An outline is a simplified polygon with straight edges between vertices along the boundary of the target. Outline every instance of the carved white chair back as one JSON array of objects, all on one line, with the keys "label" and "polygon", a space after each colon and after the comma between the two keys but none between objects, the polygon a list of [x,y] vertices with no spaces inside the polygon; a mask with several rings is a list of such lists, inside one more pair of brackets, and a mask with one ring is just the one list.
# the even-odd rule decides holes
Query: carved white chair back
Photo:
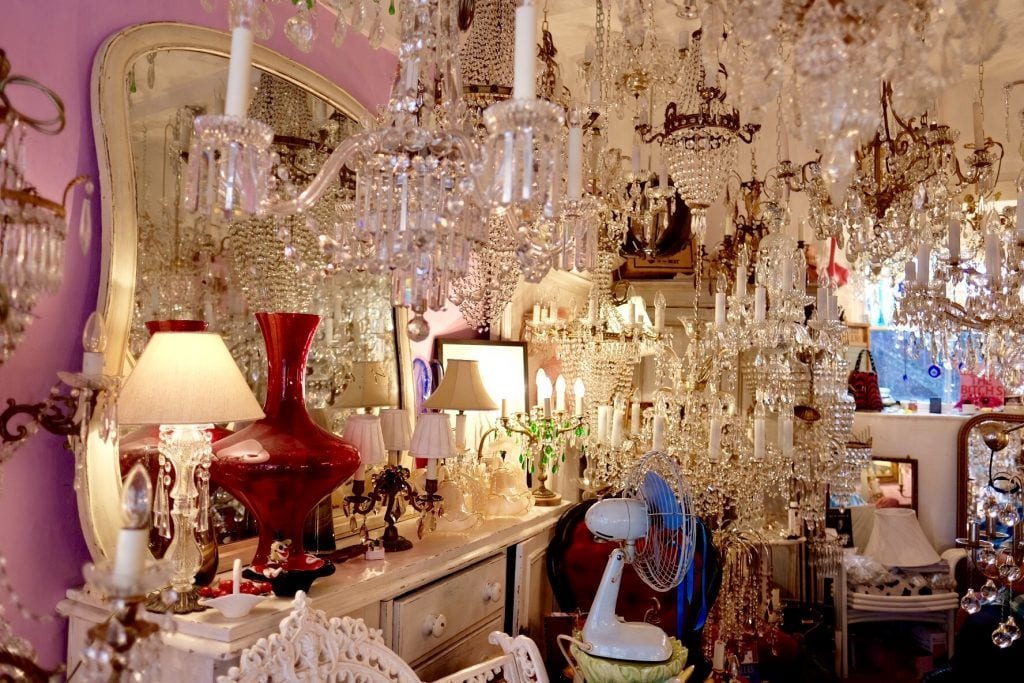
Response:
[{"label": "carved white chair back", "polygon": [[[363,620],[346,617],[328,618],[324,611],[313,608],[304,592],[296,593],[291,613],[282,620],[278,633],[262,638],[241,653],[239,664],[217,679],[220,683],[422,683],[408,664],[385,645],[381,630],[367,627]],[[490,634],[489,641],[502,648],[502,655],[443,678],[435,683],[488,683],[492,681],[511,683],[548,683],[542,659],[535,643],[526,636],[512,637],[497,631]]]}]

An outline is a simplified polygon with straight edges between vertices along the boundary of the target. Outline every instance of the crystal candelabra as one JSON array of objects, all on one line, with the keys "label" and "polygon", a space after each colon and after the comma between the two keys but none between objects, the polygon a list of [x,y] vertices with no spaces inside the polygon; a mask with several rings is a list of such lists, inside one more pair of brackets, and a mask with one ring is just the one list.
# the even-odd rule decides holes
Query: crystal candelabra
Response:
[{"label": "crystal candelabra", "polygon": [[[564,461],[566,449],[576,444],[585,434],[585,421],[581,412],[571,416],[564,410],[551,411],[551,397],[544,399],[544,406],[536,406],[527,412],[517,412],[509,416],[504,409],[500,420],[501,426],[507,433],[520,435],[524,440],[523,453],[520,457],[524,465],[537,481],[533,494],[535,504],[541,506],[559,505],[562,496],[547,488],[548,470],[553,474],[557,472],[560,463]],[[581,408],[579,400],[576,407]]]}]

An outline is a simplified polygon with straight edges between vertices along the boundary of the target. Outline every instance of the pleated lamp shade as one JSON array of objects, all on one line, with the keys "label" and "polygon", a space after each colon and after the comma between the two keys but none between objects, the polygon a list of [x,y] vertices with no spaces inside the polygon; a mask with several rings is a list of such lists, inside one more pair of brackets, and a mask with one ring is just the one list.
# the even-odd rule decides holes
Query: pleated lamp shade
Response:
[{"label": "pleated lamp shade", "polygon": [[424,406],[433,410],[455,410],[460,411],[495,410],[497,405],[485,389],[479,370],[478,360],[457,360],[453,359],[447,362],[443,379],[437,388],[424,402]]},{"label": "pleated lamp shade", "polygon": [[410,423],[407,411],[403,409],[390,408],[381,410],[380,418],[385,448],[390,451],[404,451],[410,449],[411,433]]},{"label": "pleated lamp shade", "polygon": [[383,363],[379,361],[356,361],[353,365],[353,377],[340,396],[336,399],[334,406],[338,408],[365,408],[389,406],[394,404],[390,396],[388,376]]},{"label": "pleated lamp shade", "polygon": [[876,508],[874,526],[863,554],[889,567],[915,567],[934,564],[940,562],[940,557],[926,537],[921,528],[914,510],[907,508]]},{"label": "pleated lamp shade", "polygon": [[361,464],[368,466],[379,464],[386,460],[385,444],[382,432],[380,419],[377,415],[363,414],[355,414],[347,417],[343,439],[355,446],[359,453]]},{"label": "pleated lamp shade", "polygon": [[454,440],[448,417],[442,413],[424,413],[419,416],[412,437],[410,447],[410,455],[416,458],[431,459],[442,459],[452,457],[456,451]]},{"label": "pleated lamp shade", "polygon": [[181,425],[191,424],[223,423],[261,419],[264,413],[219,334],[203,332],[159,332],[153,335],[124,384],[118,399],[118,421],[123,424]]}]

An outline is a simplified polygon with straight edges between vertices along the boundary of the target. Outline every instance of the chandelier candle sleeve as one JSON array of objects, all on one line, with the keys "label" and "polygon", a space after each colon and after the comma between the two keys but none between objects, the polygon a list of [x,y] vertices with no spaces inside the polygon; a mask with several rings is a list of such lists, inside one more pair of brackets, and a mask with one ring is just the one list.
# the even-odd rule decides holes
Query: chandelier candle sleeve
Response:
[{"label": "chandelier candle sleeve", "polygon": [[520,100],[524,99],[529,100],[536,99],[536,9],[531,0],[527,0],[516,9],[513,95],[514,99]]},{"label": "chandelier candle sleeve", "polygon": [[755,289],[755,299],[754,322],[758,324],[765,322],[766,310],[766,291],[764,287],[759,284]]},{"label": "chandelier candle sleeve", "polygon": [[726,319],[726,294],[723,292],[716,292],[715,297],[715,312],[714,323],[716,328],[720,328],[724,327]]},{"label": "chandelier candle sleeve", "polygon": [[792,456],[793,452],[793,439],[794,419],[792,414],[787,413],[785,414],[780,414],[778,419],[779,443],[783,456],[788,458]]},{"label": "chandelier candle sleeve", "polygon": [[555,412],[565,412],[566,384],[563,376],[559,375],[555,383]]},{"label": "chandelier candle sleeve", "polygon": [[666,419],[664,415],[656,414],[653,423],[652,446],[653,450],[659,451],[663,450],[664,444],[664,439],[666,423]]},{"label": "chandelier candle sleeve", "polygon": [[930,273],[930,246],[926,241],[922,241],[918,248],[917,255],[917,284],[927,288],[929,283]]},{"label": "chandelier candle sleeve", "polygon": [[721,418],[717,416],[712,416],[709,421],[709,430],[708,457],[711,462],[717,462],[720,454],[721,432]]},{"label": "chandelier candle sleeve", "polygon": [[631,163],[632,172],[635,177],[639,177],[641,173],[642,162],[641,161],[641,149],[639,143],[634,143],[632,148]]},{"label": "chandelier candle sleeve", "polygon": [[618,448],[622,445],[623,437],[624,417],[625,415],[624,410],[615,408],[613,416],[611,432],[611,444],[613,448]]},{"label": "chandelier candle sleeve", "polygon": [[641,404],[635,400],[631,403],[630,422],[630,431],[631,435],[636,436],[640,434],[641,428]]},{"label": "chandelier candle sleeve", "polygon": [[755,409],[754,426],[754,450],[753,459],[759,461],[764,459],[766,446],[765,419],[764,415],[759,415]]},{"label": "chandelier candle sleeve", "polygon": [[575,416],[580,417],[583,415],[584,405],[584,396],[585,388],[582,379],[578,377],[575,381],[573,387],[573,391],[575,399]]},{"label": "chandelier candle sleeve", "polygon": [[120,590],[129,592],[135,589],[145,564],[148,552],[150,516],[152,495],[149,476],[142,464],[136,464],[130,472],[124,485],[121,501],[123,526],[119,532],[112,576],[113,582]]},{"label": "chandelier candle sleeve", "polygon": [[229,116],[246,117],[248,108],[250,89],[251,58],[254,39],[251,28],[250,3],[244,1],[237,4],[236,26],[233,27],[224,113]]},{"label": "chandelier candle sleeve", "polygon": [[605,443],[609,427],[609,420],[612,407],[607,405],[598,406],[597,417],[597,430],[596,439],[599,444]]},{"label": "chandelier candle sleeve", "polygon": [[999,237],[991,230],[986,232],[984,243],[985,249],[985,260],[986,272],[988,280],[991,284],[998,282],[1001,263]]},{"label": "chandelier candle sleeve", "polygon": [[747,274],[747,269],[748,263],[747,259],[745,257],[738,259],[735,275],[734,297],[741,298],[746,296]]},{"label": "chandelier candle sleeve", "polygon": [[960,259],[960,223],[955,219],[950,219],[948,226],[948,243],[949,259],[951,263],[958,263]]},{"label": "chandelier candle sleeve", "polygon": [[583,153],[582,128],[575,124],[569,129],[568,138],[568,163],[567,198],[571,201],[579,201],[582,195],[582,157]]},{"label": "chandelier candle sleeve", "polygon": [[984,148],[985,137],[983,123],[983,107],[981,102],[975,101],[973,104],[973,121],[974,141],[975,149],[978,150]]}]

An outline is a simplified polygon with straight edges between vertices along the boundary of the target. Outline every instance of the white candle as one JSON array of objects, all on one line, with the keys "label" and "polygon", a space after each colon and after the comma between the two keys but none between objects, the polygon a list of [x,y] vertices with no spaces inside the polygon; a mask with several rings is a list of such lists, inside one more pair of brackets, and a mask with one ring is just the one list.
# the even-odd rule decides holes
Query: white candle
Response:
[{"label": "white candle", "polygon": [[983,125],[983,111],[981,102],[977,101],[973,103],[973,118],[974,144],[976,149],[980,149],[984,147],[985,135]]},{"label": "white candle", "polygon": [[535,99],[536,95],[536,7],[529,0],[516,9],[515,31],[514,76],[513,95],[514,99]]},{"label": "white candle", "polygon": [[715,316],[714,320],[716,329],[725,326],[726,314],[726,294],[723,292],[717,292],[715,295]]},{"label": "white candle", "polygon": [[585,393],[585,387],[581,377],[577,377],[573,386],[575,401],[575,416],[582,416],[584,407],[583,400]]},{"label": "white candle", "polygon": [[236,595],[240,593],[240,587],[242,579],[242,575],[241,560],[237,558],[233,561],[232,576],[232,593]]},{"label": "white candle", "polygon": [[793,416],[788,414],[779,415],[778,424],[778,437],[782,454],[786,457],[791,457],[793,452]]},{"label": "white candle", "polygon": [[762,286],[758,285],[755,289],[755,298],[754,321],[756,323],[762,323],[765,321],[766,313],[766,289]]},{"label": "white candle", "polygon": [[583,152],[582,127],[574,126],[569,129],[568,140],[567,170],[568,174],[567,185],[567,196],[570,201],[578,201],[582,195],[582,156]]},{"label": "white candle", "polygon": [[1018,242],[1024,242],[1024,187],[1017,192],[1016,217],[1016,234]]},{"label": "white candle", "polygon": [[721,430],[721,420],[718,416],[710,418],[709,425],[708,457],[710,461],[714,462],[718,461],[720,454]]},{"label": "white candle", "polygon": [[904,281],[907,286],[913,285],[916,281],[916,263],[912,260],[908,260],[905,265],[905,276]]},{"label": "white candle", "polygon": [[606,405],[598,406],[597,419],[597,443],[605,443],[608,429],[608,424],[611,407]]},{"label": "white candle", "polygon": [[100,352],[86,351],[83,353],[82,374],[87,376],[94,377],[103,375],[104,367],[104,354]]},{"label": "white candle", "polygon": [[652,449],[660,451],[664,449],[664,440],[666,424],[666,418],[662,415],[655,415],[653,423]]},{"label": "white candle", "polygon": [[830,290],[828,296],[828,320],[833,321],[839,320],[838,305],[838,296]]},{"label": "white candle", "polygon": [[438,460],[434,458],[427,458],[427,465],[426,469],[427,473],[427,480],[437,481],[438,477]]},{"label": "white candle", "polygon": [[535,303],[532,310],[532,323],[535,325],[540,324],[541,320],[541,310],[539,304]]},{"label": "white candle", "polygon": [[132,528],[123,528],[119,530],[113,573],[114,584],[125,591],[133,590],[137,584],[145,563],[149,539],[149,527],[136,529]]},{"label": "white candle", "polygon": [[501,398],[501,417],[506,418],[508,417],[508,398]]},{"label": "white candle", "polygon": [[926,287],[929,283],[930,271],[930,246],[927,242],[923,241],[918,247],[917,256],[917,283],[922,286]]},{"label": "white candle", "polygon": [[641,149],[639,143],[634,143],[631,156],[632,168],[632,172],[634,176],[639,176],[641,172]]},{"label": "white candle", "polygon": [[720,640],[715,641],[713,659],[713,669],[720,671],[725,671],[725,642]]},{"label": "white candle", "polygon": [[635,436],[640,434],[641,428],[641,404],[635,401],[631,403],[630,420],[630,433]]},{"label": "white candle", "polygon": [[623,439],[624,415],[624,410],[615,410],[613,415],[611,437],[611,444],[613,448],[617,448],[621,446]]},{"label": "white candle", "polygon": [[955,219],[950,219],[948,226],[948,244],[949,258],[951,262],[955,263],[959,262],[960,256],[960,223]]},{"label": "white candle", "polygon": [[759,461],[764,459],[766,446],[765,435],[765,416],[754,416],[754,442],[753,459]]},{"label": "white candle", "polygon": [[787,255],[782,258],[782,288],[785,293],[793,289],[794,277],[793,262],[790,256]]},{"label": "white candle", "polygon": [[565,412],[566,384],[564,377],[559,375],[555,383],[555,410],[559,412]]},{"label": "white candle", "polygon": [[225,114],[229,116],[246,117],[248,109],[250,90],[251,57],[254,38],[251,29],[242,27],[237,27],[232,30],[232,35],[226,98],[225,103]]},{"label": "white candle", "polygon": [[552,408],[551,397],[547,397],[543,399],[543,405],[544,415],[545,419],[551,419]]},{"label": "white candle", "polygon": [[1001,267],[1001,260],[1000,247],[997,235],[993,231],[988,231],[985,236],[985,261],[987,277],[990,283],[998,281]]},{"label": "white candle", "polygon": [[657,333],[660,333],[664,331],[665,323],[665,307],[656,305],[655,307],[654,328]]},{"label": "white candle", "polygon": [[747,263],[745,259],[740,259],[737,264],[735,275],[734,296],[741,298],[746,294],[747,276]]}]

